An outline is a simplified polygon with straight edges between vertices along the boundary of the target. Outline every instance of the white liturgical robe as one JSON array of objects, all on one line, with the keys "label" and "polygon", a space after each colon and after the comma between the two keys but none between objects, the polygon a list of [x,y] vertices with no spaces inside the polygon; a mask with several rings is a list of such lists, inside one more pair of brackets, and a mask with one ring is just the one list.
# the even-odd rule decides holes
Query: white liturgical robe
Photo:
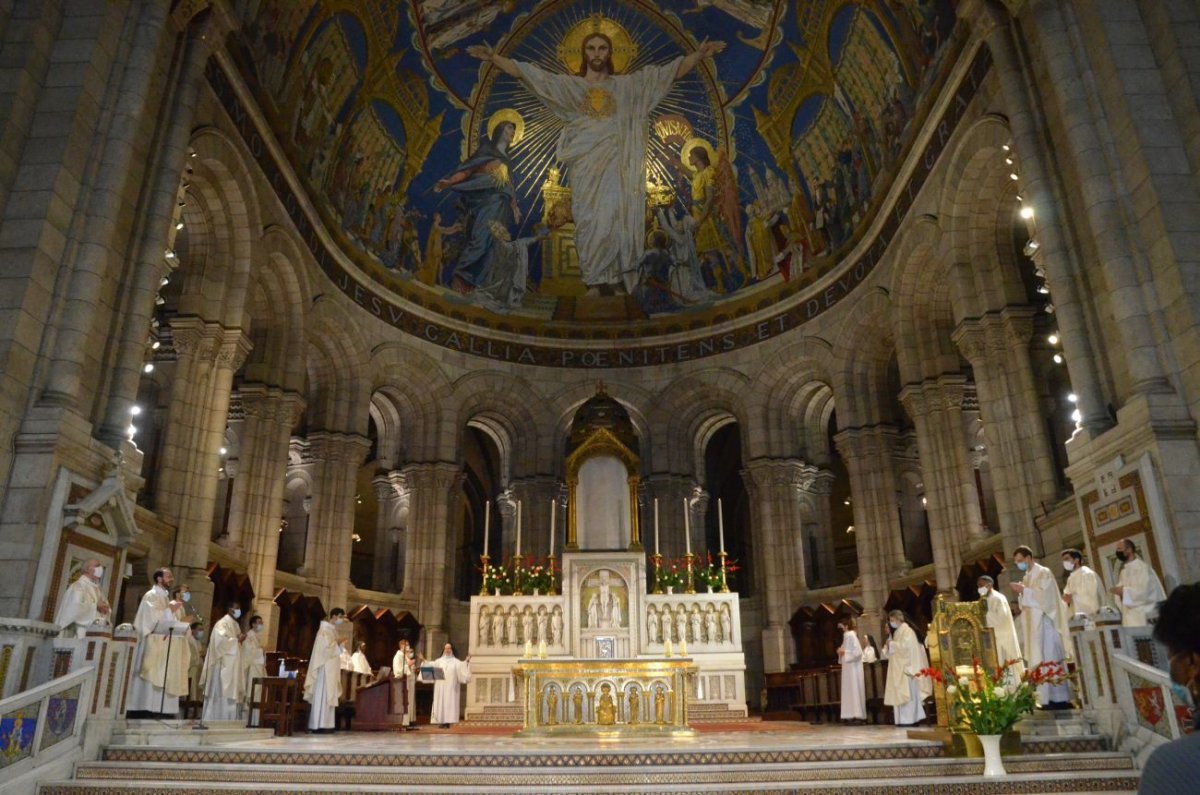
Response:
[{"label": "white liturgical robe", "polygon": [[335,713],[341,693],[341,671],[340,658],[342,651],[337,642],[336,630],[333,624],[323,620],[320,625],[309,660],[304,686],[303,698],[310,704],[308,726],[310,730],[335,728]]},{"label": "white liturgical robe", "polygon": [[77,637],[84,637],[87,628],[101,619],[101,623],[108,621],[99,611],[101,606],[107,607],[108,603],[100,586],[82,573],[74,582],[69,585],[57,607],[53,622],[65,631],[73,632]]},{"label": "white liturgical robe", "polygon": [[431,724],[452,724],[459,722],[461,685],[471,682],[470,662],[459,660],[449,653],[429,664],[444,671],[445,679],[435,681],[431,719]]},{"label": "white liturgical robe", "polygon": [[997,663],[1002,666],[1007,661],[1016,660],[1016,664],[1006,672],[1009,684],[1016,684],[1024,670],[1021,651],[1014,621],[1008,600],[993,588],[989,592],[986,598],[987,610],[986,625],[993,630]]},{"label": "white liturgical robe", "polygon": [[[1052,572],[1044,566],[1033,561],[1021,582],[1024,587],[1020,594],[1019,603],[1021,610],[1021,631],[1026,664],[1031,669],[1046,661],[1063,662],[1069,637],[1066,621],[1066,606],[1062,601],[1057,582]],[[1069,700],[1069,687],[1065,684],[1055,685],[1042,685],[1038,687],[1038,702],[1042,705],[1054,702],[1065,702]]]},{"label": "white liturgical robe", "polygon": [[571,207],[576,226],[575,239],[583,283],[588,287],[623,282],[630,293],[636,284],[646,236],[646,156],[649,132],[649,114],[670,92],[681,58],[665,64],[645,67],[633,73],[613,76],[595,83],[574,75],[552,73],[530,63],[514,62],[523,83],[563,124],[557,145],[557,158],[564,163],[571,190]]},{"label": "white liturgical robe", "polygon": [[884,704],[893,707],[895,723],[899,725],[915,724],[926,717],[922,701],[932,693],[932,683],[929,678],[915,676],[919,671],[928,666],[928,655],[912,628],[902,623],[885,645],[883,655],[888,661],[888,665]]},{"label": "white liturgical robe", "polygon": [[398,649],[392,659],[392,670],[393,676],[399,679],[403,679],[403,686],[406,692],[406,700],[407,708],[401,721],[403,726],[415,725],[416,719],[415,688],[417,678],[415,654],[410,650],[406,651]]},{"label": "white liturgical robe", "polygon": [[134,675],[130,681],[127,707],[128,711],[146,711],[173,715],[179,711],[178,698],[188,693],[187,677],[190,660],[190,652],[187,636],[188,625],[174,620],[166,589],[156,585],[143,596],[133,623],[138,636],[133,662]]},{"label": "white liturgical robe", "polygon": [[241,674],[243,701],[250,702],[253,696],[252,687],[254,679],[266,677],[266,665],[265,652],[261,644],[261,639],[259,633],[253,630],[248,630],[242,645],[240,660],[241,664]]},{"label": "white liturgical robe", "polygon": [[844,720],[856,719],[865,720],[866,716],[865,703],[866,702],[862,647],[856,633],[851,630],[845,632],[842,644],[838,651],[841,668],[841,702],[840,717]]},{"label": "white liturgical robe", "polygon": [[1072,602],[1070,610],[1071,614],[1082,614],[1091,619],[1095,617],[1104,603],[1103,588],[1099,577],[1097,573],[1085,565],[1080,565],[1069,574],[1063,593],[1071,596]]},{"label": "white liturgical robe", "polygon": [[1129,627],[1146,627],[1150,618],[1155,614],[1158,602],[1165,600],[1166,595],[1160,579],[1151,567],[1141,557],[1124,563],[1118,579],[1118,585],[1124,589],[1121,596],[1122,626]]},{"label": "white liturgical robe", "polygon": [[373,673],[372,669],[364,653],[360,651],[356,651],[351,657],[351,665],[354,673],[370,675]]},{"label": "white liturgical robe", "polygon": [[203,720],[236,720],[238,707],[242,700],[242,675],[240,655],[241,647],[239,640],[241,629],[236,619],[227,614],[217,621],[210,634],[202,675],[205,691]]}]

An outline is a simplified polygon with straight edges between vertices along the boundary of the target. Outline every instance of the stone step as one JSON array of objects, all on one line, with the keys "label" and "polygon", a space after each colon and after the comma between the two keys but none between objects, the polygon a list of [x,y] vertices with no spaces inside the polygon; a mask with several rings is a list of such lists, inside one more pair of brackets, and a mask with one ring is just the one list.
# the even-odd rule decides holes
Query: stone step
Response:
[{"label": "stone step", "polygon": [[205,725],[197,721],[166,720],[129,720],[115,727],[110,741],[112,745],[138,746],[159,745],[170,745],[180,747],[213,746],[267,740],[274,738],[274,732],[271,728],[257,729],[246,728],[244,721],[210,721],[203,730],[195,727]]}]

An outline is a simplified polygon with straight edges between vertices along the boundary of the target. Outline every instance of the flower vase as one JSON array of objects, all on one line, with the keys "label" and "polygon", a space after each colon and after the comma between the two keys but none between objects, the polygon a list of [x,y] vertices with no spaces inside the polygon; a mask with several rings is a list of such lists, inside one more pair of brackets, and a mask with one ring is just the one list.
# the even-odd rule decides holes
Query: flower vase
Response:
[{"label": "flower vase", "polygon": [[667,585],[666,588],[666,592],[669,596],[673,594],[673,586],[671,585]]},{"label": "flower vase", "polygon": [[1002,735],[977,735],[984,754],[984,777],[1000,777],[1008,775],[1003,765],[1000,746]]},{"label": "flower vase", "polygon": [[533,596],[538,597],[536,596],[540,596],[540,589],[535,587],[533,590]]},{"label": "flower vase", "polygon": [[708,586],[707,584],[707,593],[710,594],[714,593],[714,591],[713,587],[710,583]]},{"label": "flower vase", "polygon": [[498,588],[498,587],[494,589],[494,596],[498,597],[501,595],[500,588]]}]

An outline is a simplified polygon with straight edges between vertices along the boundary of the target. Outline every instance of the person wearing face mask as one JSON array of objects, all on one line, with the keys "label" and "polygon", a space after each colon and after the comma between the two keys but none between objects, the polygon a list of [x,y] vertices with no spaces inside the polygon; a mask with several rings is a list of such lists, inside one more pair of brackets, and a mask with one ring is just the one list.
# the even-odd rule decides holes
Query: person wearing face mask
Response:
[{"label": "person wearing face mask", "polygon": [[153,587],[143,596],[133,622],[138,638],[132,662],[133,676],[129,684],[127,704],[127,718],[175,717],[179,710],[179,697],[188,694],[187,674],[190,658],[187,640],[188,624],[177,621],[170,605],[169,592],[174,583],[171,569],[163,568],[153,571]]},{"label": "person wearing face mask", "polygon": [[307,674],[305,678],[303,697],[310,705],[308,727],[311,732],[333,732],[337,721],[335,715],[341,692],[340,657],[342,650],[338,642],[338,626],[345,622],[345,611],[340,608],[334,608],[327,619],[321,622],[309,660]]},{"label": "person wearing face mask", "polygon": [[199,614],[191,603],[192,596],[189,587],[184,583],[172,590],[170,606],[177,619],[189,623],[200,619]]},{"label": "person wearing face mask", "polygon": [[1017,663],[1007,670],[1006,675],[1009,684],[1016,684],[1025,670],[1016,629],[1008,601],[1003,595],[995,591],[995,584],[993,578],[987,575],[981,575],[977,580],[977,588],[980,598],[986,602],[987,608],[986,625],[993,630],[998,666],[1008,661],[1016,659]]},{"label": "person wearing face mask", "polygon": [[214,624],[210,637],[201,677],[205,688],[205,700],[202,719],[208,721],[235,720],[242,700],[242,685],[240,656],[241,644],[245,637],[238,620],[241,616],[241,608],[235,601],[227,604],[227,614]]},{"label": "person wearing face mask", "polygon": [[1062,554],[1062,566],[1068,574],[1066,585],[1063,590],[1063,599],[1075,615],[1084,615],[1089,629],[1094,626],[1094,619],[1104,602],[1103,589],[1099,576],[1082,562],[1082,553],[1075,549],[1067,549]]},{"label": "person wearing face mask", "polygon": [[94,624],[108,625],[111,608],[101,587],[104,569],[99,560],[89,559],[84,562],[79,577],[69,585],[57,607],[53,623],[62,628],[64,635],[73,635],[79,638],[84,637],[88,628]]},{"label": "person wearing face mask", "polygon": [[918,672],[929,666],[927,653],[912,627],[907,624],[905,614],[899,610],[893,610],[888,614],[889,637],[884,646],[883,658],[889,660],[884,699],[884,704],[893,707],[894,721],[897,726],[914,726],[926,717],[922,701],[932,693],[932,681],[927,677],[916,677]]},{"label": "person wearing face mask", "polygon": [[1108,590],[1120,601],[1122,612],[1122,627],[1143,627],[1148,625],[1154,614],[1157,604],[1165,598],[1166,594],[1158,575],[1140,556],[1137,548],[1131,540],[1126,538],[1117,545],[1116,556],[1122,565],[1118,580],[1118,584]]},{"label": "person wearing face mask", "polygon": [[203,698],[203,683],[201,675],[205,651],[205,642],[206,634],[201,621],[191,623],[188,635],[188,644],[190,653],[188,673],[189,686],[188,691],[188,700],[194,703],[198,707]]},{"label": "person wearing face mask", "polygon": [[[1018,596],[1021,609],[1022,643],[1027,667],[1034,668],[1044,662],[1057,662],[1065,666],[1064,658],[1068,634],[1065,605],[1062,600],[1056,579],[1049,569],[1037,563],[1030,547],[1022,545],[1014,549],[1014,561],[1018,569],[1024,573],[1023,581],[1009,584]],[[1037,701],[1044,709],[1067,709],[1071,708],[1069,687],[1065,682],[1058,684],[1043,684],[1038,687]]]},{"label": "person wearing face mask", "polygon": [[838,621],[838,629],[842,634],[842,642],[837,650],[838,658],[841,668],[840,719],[846,722],[866,722],[866,701],[862,646],[855,631],[855,621],[851,616]]},{"label": "person wearing face mask", "polygon": [[[243,698],[247,705],[248,711],[252,706],[252,684],[256,678],[262,678],[266,676],[265,659],[265,652],[262,645],[265,640],[263,619],[259,616],[255,615],[251,618],[250,629],[246,634],[242,644],[241,655],[241,674]],[[257,725],[257,716],[250,716],[253,724]]]},{"label": "person wearing face mask", "polygon": [[1158,748],[1151,754],[1143,768],[1139,788],[1139,795],[1171,795],[1195,790],[1200,774],[1200,712],[1196,709],[1200,701],[1200,632],[1195,618],[1200,614],[1200,583],[1178,586],[1158,607],[1158,619],[1153,631],[1153,638],[1167,647],[1171,688],[1175,698],[1191,709],[1193,724],[1192,733]]}]

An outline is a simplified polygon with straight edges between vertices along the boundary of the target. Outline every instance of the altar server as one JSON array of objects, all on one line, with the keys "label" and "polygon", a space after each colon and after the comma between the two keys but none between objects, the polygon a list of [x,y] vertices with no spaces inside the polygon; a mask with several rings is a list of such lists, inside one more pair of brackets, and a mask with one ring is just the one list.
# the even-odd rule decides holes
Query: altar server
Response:
[{"label": "altar server", "polygon": [[68,586],[57,607],[53,623],[59,626],[67,634],[72,634],[80,638],[84,637],[88,628],[94,624],[108,624],[111,610],[100,584],[105,570],[97,559],[85,560],[79,577]]},{"label": "altar server", "polygon": [[[1031,548],[1023,545],[1014,549],[1014,561],[1018,569],[1024,573],[1023,581],[1010,584],[1019,597],[1022,643],[1027,667],[1034,668],[1047,660],[1065,665],[1065,651],[1068,635],[1065,606],[1062,601],[1057,582],[1052,572],[1036,562]],[[1045,684],[1038,687],[1037,698],[1040,706],[1049,709],[1065,709],[1070,707],[1070,692],[1066,682],[1058,684]]]},{"label": "altar server", "polygon": [[1117,585],[1109,591],[1120,600],[1122,615],[1122,627],[1143,627],[1148,625],[1151,618],[1156,614],[1157,604],[1167,597],[1159,576],[1140,556],[1138,549],[1130,539],[1124,539],[1117,545],[1116,556],[1122,564]]},{"label": "altar server", "polygon": [[440,724],[442,728],[449,728],[451,724],[459,722],[460,716],[460,686],[471,681],[470,656],[461,662],[455,657],[452,644],[446,643],[441,657],[431,663],[434,668],[442,669],[445,678],[435,680],[431,723]]},{"label": "altar server", "polygon": [[987,575],[981,575],[977,580],[978,593],[987,606],[986,624],[993,630],[997,664],[1002,665],[1009,660],[1016,660],[1015,664],[1005,672],[1008,683],[1014,685],[1018,683],[1024,671],[1022,656],[1015,624],[1007,598],[996,591],[993,578]]},{"label": "altar server", "polygon": [[190,655],[186,635],[190,625],[176,621],[168,594],[173,582],[173,573],[166,568],[156,570],[153,575],[153,586],[142,598],[133,623],[138,639],[133,658],[133,676],[129,684],[127,711],[137,713],[174,717],[179,712],[179,697],[188,694],[187,680]]},{"label": "altar server", "polygon": [[310,704],[308,729],[315,732],[332,732],[335,727],[335,715],[341,692],[341,672],[340,659],[342,652],[337,639],[337,626],[344,622],[345,611],[340,608],[334,608],[327,619],[321,622],[311,652],[304,687],[303,699]]},{"label": "altar server", "polygon": [[883,657],[889,660],[885,692],[884,704],[893,707],[895,725],[900,726],[913,726],[926,717],[922,701],[932,693],[932,683],[928,677],[916,677],[917,673],[928,666],[928,656],[914,629],[908,624],[902,611],[894,610],[889,613],[890,638],[885,642]]},{"label": "altar server", "polygon": [[838,628],[842,635],[842,643],[837,650],[839,662],[841,666],[841,703],[840,716],[843,721],[865,721],[866,715],[865,706],[866,702],[862,647],[855,630],[855,621],[851,616],[838,621]]},{"label": "altar server", "polygon": [[241,609],[237,602],[229,602],[225,615],[212,626],[202,674],[205,691],[205,698],[202,716],[205,721],[236,720],[238,708],[242,701],[243,690],[242,686],[241,645],[245,637],[240,625]]},{"label": "altar server", "polygon": [[401,639],[398,643],[398,648],[392,659],[392,672],[394,677],[402,680],[402,687],[404,688],[406,708],[401,720],[401,724],[406,731],[415,730],[416,724],[415,686],[417,677],[418,658],[406,639]]},{"label": "altar server", "polygon": [[253,694],[253,683],[255,679],[266,677],[266,668],[265,651],[262,644],[266,640],[264,632],[264,623],[260,616],[256,615],[251,618],[249,631],[245,635],[242,645],[241,654],[241,677],[244,702],[252,706]]},{"label": "altar server", "polygon": [[360,674],[371,675],[373,672],[369,662],[365,654],[366,646],[366,642],[360,642],[351,658],[351,666],[354,673]]},{"label": "altar server", "polygon": [[1104,603],[1104,596],[1101,581],[1097,573],[1082,562],[1082,553],[1076,549],[1067,549],[1062,554],[1062,563],[1064,570],[1068,572],[1067,582],[1063,590],[1063,597],[1072,615],[1083,615],[1088,625],[1092,625],[1097,614]]}]

